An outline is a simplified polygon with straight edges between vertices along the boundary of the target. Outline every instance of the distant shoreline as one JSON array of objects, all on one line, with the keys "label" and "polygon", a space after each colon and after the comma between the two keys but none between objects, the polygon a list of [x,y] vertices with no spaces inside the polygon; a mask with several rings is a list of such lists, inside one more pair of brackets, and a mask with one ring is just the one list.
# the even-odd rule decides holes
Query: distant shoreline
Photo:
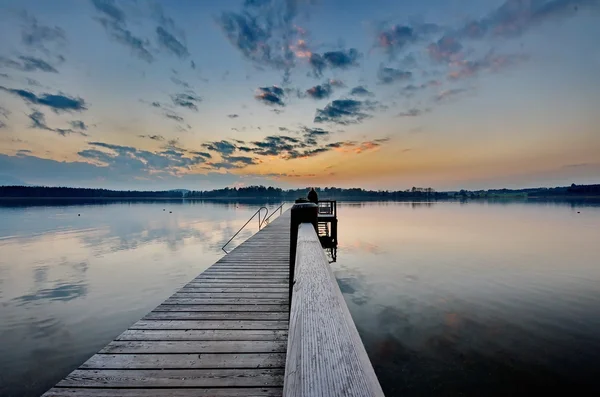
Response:
[{"label": "distant shoreline", "polygon": [[[410,202],[461,201],[488,201],[492,200],[503,201],[546,200],[569,200],[592,199],[600,200],[600,196],[521,196],[517,195],[513,196],[505,196],[499,195],[488,197],[469,197],[463,198],[459,197],[417,198],[394,198],[378,197],[348,196],[329,198],[331,197],[323,197],[324,200],[333,200],[342,201],[346,200],[359,201],[387,201]],[[255,201],[259,200],[283,202],[292,202],[296,199],[289,198],[271,197],[254,196],[256,197],[137,197],[133,196],[129,197],[57,197],[34,197],[30,196],[18,197],[0,197],[0,201],[8,201],[29,200],[33,201],[56,200],[103,200],[110,201],[127,200],[131,201],[133,200],[146,201],[150,200],[159,201]]]}]

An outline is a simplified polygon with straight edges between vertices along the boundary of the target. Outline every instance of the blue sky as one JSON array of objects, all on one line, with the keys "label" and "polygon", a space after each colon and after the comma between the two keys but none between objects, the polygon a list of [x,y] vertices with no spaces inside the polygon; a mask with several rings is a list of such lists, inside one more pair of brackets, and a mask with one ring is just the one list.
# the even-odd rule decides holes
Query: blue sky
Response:
[{"label": "blue sky", "polygon": [[399,1],[252,0],[240,1],[4,1],[0,5],[0,183],[13,183],[147,189],[190,188],[196,189],[263,184],[282,186],[358,186],[376,189],[404,189],[416,185],[441,189],[536,186],[599,182],[600,168],[600,77],[600,2],[596,0]]}]

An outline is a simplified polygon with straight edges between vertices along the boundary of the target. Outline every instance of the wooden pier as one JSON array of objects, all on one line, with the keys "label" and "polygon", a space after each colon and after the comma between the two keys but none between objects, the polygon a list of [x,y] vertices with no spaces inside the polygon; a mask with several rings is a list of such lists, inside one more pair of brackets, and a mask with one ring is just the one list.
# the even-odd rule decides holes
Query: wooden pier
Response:
[{"label": "wooden pier", "polygon": [[[136,323],[43,395],[43,397],[123,397],[260,396],[344,396],[355,397],[384,396],[325,255],[318,233],[319,208],[313,203],[302,203],[285,212],[253,236],[226,255]],[[337,218],[335,240],[337,246]]]},{"label": "wooden pier", "polygon": [[288,210],[205,271],[132,326],[46,393],[44,397],[84,396],[107,397],[125,396],[130,397],[171,396],[175,397],[202,396],[281,396],[283,388],[289,313],[288,296],[290,213]]}]

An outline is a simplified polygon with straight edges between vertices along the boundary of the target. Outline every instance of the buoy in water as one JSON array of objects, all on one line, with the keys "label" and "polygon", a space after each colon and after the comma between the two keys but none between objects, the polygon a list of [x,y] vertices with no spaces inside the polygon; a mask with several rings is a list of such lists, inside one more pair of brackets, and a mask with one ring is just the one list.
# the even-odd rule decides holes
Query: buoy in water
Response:
[{"label": "buoy in water", "polygon": [[77,215],[80,216],[80,214]]},{"label": "buoy in water", "polygon": [[169,213],[172,213],[172,211],[169,211]]}]

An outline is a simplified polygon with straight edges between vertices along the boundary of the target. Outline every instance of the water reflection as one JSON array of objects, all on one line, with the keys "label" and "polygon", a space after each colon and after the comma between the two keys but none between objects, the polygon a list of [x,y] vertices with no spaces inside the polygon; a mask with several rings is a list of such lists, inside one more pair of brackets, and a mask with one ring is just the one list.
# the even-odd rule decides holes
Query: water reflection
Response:
[{"label": "water reflection", "polygon": [[[238,229],[256,209],[255,203],[211,203],[158,200],[148,201],[42,200],[30,205],[13,202],[0,201],[0,338],[0,396],[38,396],[138,319],[222,256],[221,247]],[[250,225],[232,243],[233,248],[259,229]]]},{"label": "water reflection", "polygon": [[377,374],[387,395],[526,395],[583,390],[597,394],[596,370],[600,365],[600,275],[597,259],[600,255],[600,207],[596,205],[550,202],[540,204],[473,202],[463,204],[438,202],[428,205],[405,203],[387,203],[339,204],[340,257],[332,266]]}]

